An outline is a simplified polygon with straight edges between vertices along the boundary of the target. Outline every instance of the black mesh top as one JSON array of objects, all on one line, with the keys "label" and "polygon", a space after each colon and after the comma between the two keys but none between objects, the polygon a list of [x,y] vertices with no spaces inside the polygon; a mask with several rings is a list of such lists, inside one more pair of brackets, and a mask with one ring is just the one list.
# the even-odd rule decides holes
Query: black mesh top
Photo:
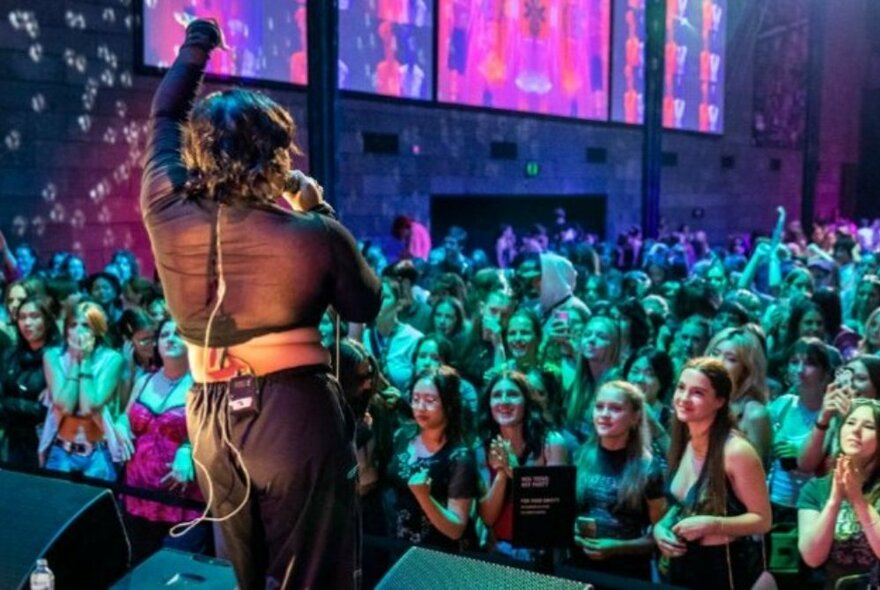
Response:
[{"label": "black mesh top", "polygon": [[315,213],[292,213],[280,207],[253,205],[221,205],[210,199],[193,198],[183,189],[187,174],[181,159],[181,124],[188,117],[199,88],[210,51],[216,44],[206,40],[204,32],[189,27],[185,44],[157,89],[152,105],[141,189],[140,204],[169,308],[186,341],[203,345],[208,319],[215,305],[218,280],[215,231],[219,209],[223,272],[227,288],[223,303],[212,325],[210,347],[232,346],[261,335],[301,327],[316,327],[324,310],[331,304],[346,320],[364,322],[372,320],[380,308],[380,283],[364,260],[349,232],[335,220]]}]

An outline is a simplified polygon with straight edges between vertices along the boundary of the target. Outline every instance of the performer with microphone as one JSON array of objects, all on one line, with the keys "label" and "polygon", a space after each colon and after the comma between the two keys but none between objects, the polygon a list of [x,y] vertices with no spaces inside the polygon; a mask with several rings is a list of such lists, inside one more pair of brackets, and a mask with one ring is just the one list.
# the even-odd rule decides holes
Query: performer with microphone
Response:
[{"label": "performer with microphone", "polygon": [[[189,22],[180,52],[160,84],[153,99],[140,203],[169,308],[189,346],[190,363],[195,383],[187,398],[188,431],[199,482],[213,517],[219,521],[241,588],[356,588],[359,583],[359,527],[356,497],[356,460],[353,444],[353,423],[338,383],[329,373],[329,353],[321,345],[317,326],[328,304],[348,321],[372,321],[380,306],[380,285],[345,228],[335,221],[314,179],[290,171],[296,125],[286,110],[263,94],[240,89],[213,93],[194,103],[211,50],[224,46],[217,22],[202,19]],[[296,210],[292,213],[275,204],[284,191]]]}]

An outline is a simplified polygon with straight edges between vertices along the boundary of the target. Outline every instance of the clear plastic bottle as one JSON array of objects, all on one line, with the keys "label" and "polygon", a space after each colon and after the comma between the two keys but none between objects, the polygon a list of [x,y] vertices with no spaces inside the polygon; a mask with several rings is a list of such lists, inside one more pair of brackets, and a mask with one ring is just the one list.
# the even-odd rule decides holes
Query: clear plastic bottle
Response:
[{"label": "clear plastic bottle", "polygon": [[88,443],[88,438],[82,425],[80,425],[77,430],[74,440],[75,443],[81,444]]},{"label": "clear plastic bottle", "polygon": [[54,590],[54,573],[49,569],[47,560],[42,558],[37,560],[35,568],[30,577],[30,590]]}]

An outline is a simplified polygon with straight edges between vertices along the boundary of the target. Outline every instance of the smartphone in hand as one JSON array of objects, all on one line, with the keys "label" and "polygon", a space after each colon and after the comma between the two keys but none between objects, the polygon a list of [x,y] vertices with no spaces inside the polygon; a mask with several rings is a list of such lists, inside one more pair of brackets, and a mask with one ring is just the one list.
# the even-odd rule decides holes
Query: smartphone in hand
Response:
[{"label": "smartphone in hand", "polygon": [[597,523],[595,518],[581,516],[577,518],[576,525],[578,535],[583,538],[596,538],[598,535]]},{"label": "smartphone in hand", "polygon": [[851,397],[854,392],[852,385],[853,369],[846,366],[837,368],[835,372],[834,382],[833,382],[836,387],[844,392]]}]

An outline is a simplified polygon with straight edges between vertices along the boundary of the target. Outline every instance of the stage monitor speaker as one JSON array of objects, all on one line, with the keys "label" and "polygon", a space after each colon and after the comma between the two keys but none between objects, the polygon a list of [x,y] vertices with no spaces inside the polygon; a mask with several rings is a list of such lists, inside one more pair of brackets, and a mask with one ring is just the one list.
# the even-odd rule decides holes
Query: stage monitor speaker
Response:
[{"label": "stage monitor speaker", "polygon": [[108,490],[51,478],[0,470],[0,541],[0,588],[14,590],[29,588],[29,576],[38,558],[46,558],[55,578],[56,588],[91,590],[108,587],[128,569],[130,551],[121,516],[112,494]]},{"label": "stage monitor speaker", "polygon": [[589,590],[593,588],[590,584],[558,578],[525,570],[422,548],[413,547],[394,565],[377,585],[375,590],[496,590],[502,588],[506,590]]},{"label": "stage monitor speaker", "polygon": [[231,565],[226,561],[169,549],[162,549],[150,557],[112,587],[113,590],[151,590],[159,588],[191,588],[201,590],[231,590],[236,587],[236,579]]}]

